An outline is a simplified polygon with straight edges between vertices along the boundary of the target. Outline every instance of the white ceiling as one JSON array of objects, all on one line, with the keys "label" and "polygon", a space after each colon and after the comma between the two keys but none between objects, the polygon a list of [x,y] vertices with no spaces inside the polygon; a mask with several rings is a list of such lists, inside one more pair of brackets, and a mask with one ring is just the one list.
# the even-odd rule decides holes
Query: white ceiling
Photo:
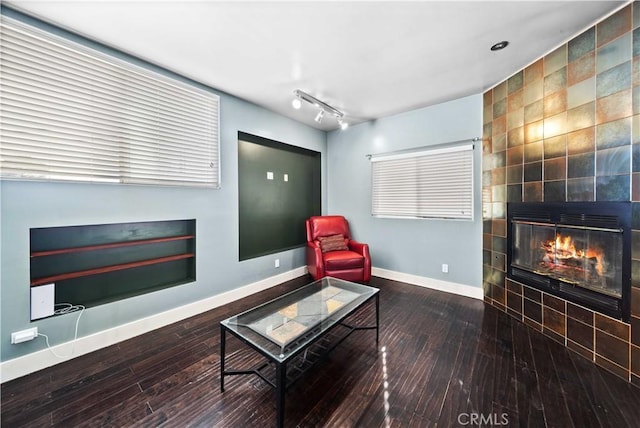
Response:
[{"label": "white ceiling", "polygon": [[[301,89],[344,112],[351,123],[378,118],[481,92],[493,86],[560,45],[629,1],[448,1],[378,2],[302,1],[295,2],[195,1],[78,1],[22,1],[4,2],[11,6],[135,55],[221,90],[320,129],[336,129],[337,123],[327,116],[320,126],[313,121],[315,110],[307,103],[299,111],[290,107],[294,89]],[[508,39],[509,45],[504,51],[490,52],[490,45]]]}]

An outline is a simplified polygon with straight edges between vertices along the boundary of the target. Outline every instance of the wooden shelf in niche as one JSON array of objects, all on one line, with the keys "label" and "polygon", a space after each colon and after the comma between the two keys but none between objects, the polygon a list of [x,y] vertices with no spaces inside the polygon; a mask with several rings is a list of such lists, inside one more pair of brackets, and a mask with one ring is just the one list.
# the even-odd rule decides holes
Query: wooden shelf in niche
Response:
[{"label": "wooden shelf in niche", "polygon": [[195,220],[171,220],[167,221],[60,227],[31,229],[31,271],[30,286],[36,286],[54,282],[56,291],[55,303],[69,303],[93,306],[145,293],[195,280]]},{"label": "wooden shelf in niche", "polygon": [[30,256],[33,257],[39,257],[60,254],[74,253],[84,251],[89,251],[130,246],[164,242],[196,238],[194,235],[183,235],[185,236],[180,236],[161,238],[152,239],[137,241],[120,242],[108,244],[96,245],[73,248],[66,248],[54,250],[36,252],[32,252]]},{"label": "wooden shelf in niche", "polygon": [[53,282],[64,280],[77,278],[105,273],[121,270],[161,263],[188,258],[194,257],[195,255],[191,253],[177,255],[141,261],[108,266],[81,271],[72,272],[64,274],[60,274],[36,279],[31,281],[31,286],[36,286]]}]

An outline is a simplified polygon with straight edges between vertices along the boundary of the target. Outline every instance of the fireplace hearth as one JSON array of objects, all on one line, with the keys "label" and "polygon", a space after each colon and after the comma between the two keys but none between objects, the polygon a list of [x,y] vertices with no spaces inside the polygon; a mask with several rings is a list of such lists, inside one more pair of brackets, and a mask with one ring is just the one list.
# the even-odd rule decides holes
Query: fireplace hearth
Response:
[{"label": "fireplace hearth", "polygon": [[564,203],[508,203],[507,208],[508,231],[507,236],[507,277],[513,280],[629,323],[630,311],[631,241],[631,204],[627,202],[568,202]]}]

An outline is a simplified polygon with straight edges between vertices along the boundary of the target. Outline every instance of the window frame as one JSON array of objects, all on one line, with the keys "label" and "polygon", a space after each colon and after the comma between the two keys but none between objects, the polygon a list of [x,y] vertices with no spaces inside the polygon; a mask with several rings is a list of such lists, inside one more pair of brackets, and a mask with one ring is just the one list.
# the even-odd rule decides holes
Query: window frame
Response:
[{"label": "window frame", "polygon": [[[371,213],[373,217],[382,218],[474,221],[475,215],[474,163],[476,138],[452,143],[440,144],[403,151],[379,154],[369,156],[371,163]],[[448,197],[452,184],[454,189],[463,191],[463,202]],[[433,171],[422,171],[427,166],[434,167]],[[457,164],[464,169],[451,169]],[[442,204],[456,202],[443,208]],[[459,214],[453,211],[463,209]],[[456,157],[463,153],[462,159]]]}]

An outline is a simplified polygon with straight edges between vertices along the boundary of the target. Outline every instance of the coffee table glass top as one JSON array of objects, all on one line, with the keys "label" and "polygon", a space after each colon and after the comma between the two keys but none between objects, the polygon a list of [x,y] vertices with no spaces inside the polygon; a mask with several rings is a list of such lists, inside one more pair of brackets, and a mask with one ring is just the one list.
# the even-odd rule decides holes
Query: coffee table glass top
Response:
[{"label": "coffee table glass top", "polygon": [[254,345],[277,361],[284,361],[348,315],[380,291],[375,288],[330,277],[325,277],[264,304],[222,321],[223,325],[238,336]]}]

